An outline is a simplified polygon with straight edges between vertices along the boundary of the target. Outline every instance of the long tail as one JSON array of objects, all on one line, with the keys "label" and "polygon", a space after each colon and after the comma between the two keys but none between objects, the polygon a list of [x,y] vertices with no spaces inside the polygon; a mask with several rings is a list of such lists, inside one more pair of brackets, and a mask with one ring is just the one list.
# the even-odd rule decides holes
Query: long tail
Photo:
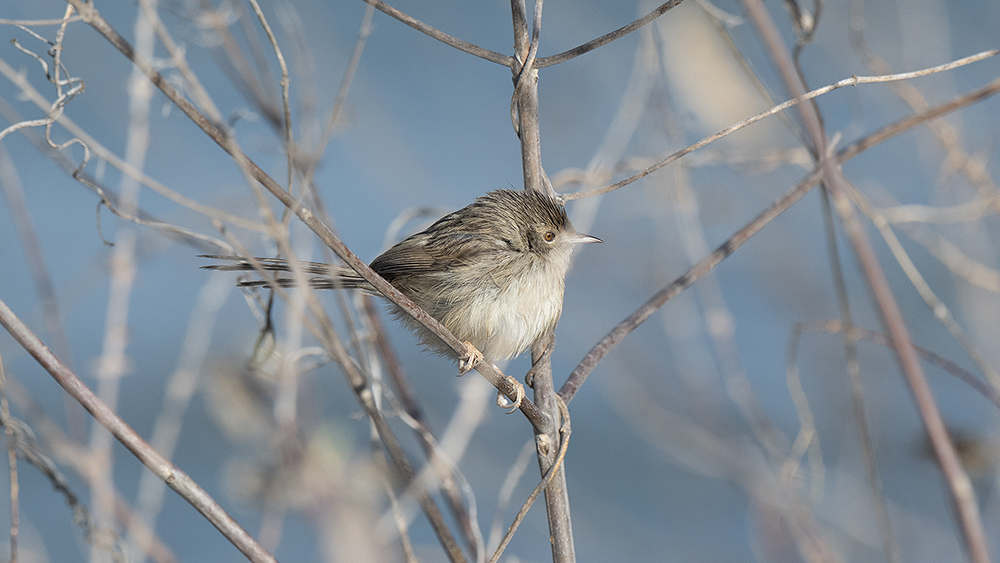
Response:
[{"label": "long tail", "polygon": [[[356,288],[368,285],[363,279],[350,269],[316,262],[298,261],[305,274],[309,275],[308,284],[315,289]],[[214,255],[199,255],[199,257],[222,261],[223,263],[204,265],[201,269],[225,271],[258,271],[262,270],[291,273],[292,269],[287,260],[272,258],[255,258],[251,259],[238,256]],[[298,284],[294,278],[279,275],[276,279],[243,280],[237,285],[245,287],[256,287],[276,284],[282,287],[292,287]]]}]

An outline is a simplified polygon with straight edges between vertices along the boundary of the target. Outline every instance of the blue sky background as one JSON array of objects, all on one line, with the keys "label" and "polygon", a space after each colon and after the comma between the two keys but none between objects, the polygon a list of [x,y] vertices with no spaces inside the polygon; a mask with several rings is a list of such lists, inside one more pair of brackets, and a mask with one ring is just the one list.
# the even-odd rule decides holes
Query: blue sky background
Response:
[{"label": "blue sky background", "polygon": [[[604,359],[571,405],[573,433],[566,465],[579,561],[800,561],[796,537],[778,517],[798,502],[830,549],[847,561],[882,560],[839,335],[809,333],[800,342],[798,369],[816,424],[824,472],[802,460],[797,474],[781,482],[782,464],[764,454],[769,439],[786,456],[801,427],[784,369],[794,324],[838,317],[818,191],[807,195],[704,279],[662,309]],[[197,373],[198,390],[184,416],[175,460],[253,534],[269,527],[251,477],[278,460],[274,429],[269,406],[227,429],[219,413],[239,399],[219,383],[249,357],[259,326],[230,275],[201,271],[200,250],[98,211],[96,198],[17,132],[2,140],[21,185],[64,320],[69,363],[92,387],[102,349],[109,298],[109,241],[128,228],[136,235],[135,278],[129,303],[128,365],[115,410],[142,435],[149,437],[191,323],[213,322],[207,357]],[[490,190],[521,186],[520,148],[510,122],[510,70],[452,49],[378,12],[341,119],[316,173],[316,183],[338,236],[365,261],[379,255],[393,220],[415,207],[433,208],[437,214],[406,223],[391,242]],[[580,250],[569,277],[553,363],[557,386],[602,335],[799,181],[811,166],[790,125],[772,117],[612,194],[568,204],[575,226],[606,241]],[[770,104],[756,92],[692,0],[644,30],[539,74],[543,166],[561,192],[579,189],[559,182],[567,172],[600,163],[612,171],[595,185],[610,183]],[[289,492],[274,554],[282,561],[364,560],[347,551],[346,513],[379,520],[387,503],[372,475],[368,427],[339,369],[327,363],[299,379],[299,431],[310,452],[323,451],[318,489],[301,473],[287,486],[331,495],[315,505]],[[858,346],[867,414],[896,543],[904,561],[962,561],[963,553],[939,471],[925,453],[920,422],[890,351],[864,341]],[[434,429],[444,429],[466,391],[483,416],[459,465],[476,496],[480,526],[488,533],[500,485],[531,432],[522,417],[491,407],[492,393],[475,373],[457,381],[453,360],[428,354],[386,316],[394,345]],[[985,212],[955,223],[906,223],[896,229],[917,266],[994,367],[1000,360],[997,290],[984,287],[998,267],[996,212]],[[364,3],[304,1],[266,3],[264,8],[292,69],[293,123],[302,142],[326,119],[366,11]],[[1000,6],[986,1],[897,3],[878,0],[860,6],[867,46],[897,72],[916,70],[997,47]],[[231,159],[158,92],[152,97],[146,174],[192,200],[253,220],[261,220],[251,191]],[[873,148],[843,166],[848,178],[879,209],[900,203],[949,208],[983,197],[945,161],[945,152],[925,127]],[[83,22],[67,29],[62,62],[87,88],[66,107],[65,115],[120,157],[127,143],[130,64]],[[245,152],[281,183],[287,172],[280,138],[220,71],[211,39],[191,18],[194,3],[160,3],[161,18],[224,116],[241,115],[232,129]],[[997,412],[990,403],[941,369],[927,367],[945,421],[981,446],[987,462],[971,471],[994,555],[1000,512],[996,491]],[[36,469],[20,464],[22,549],[40,561],[84,561],[90,554],[64,503]],[[654,5],[592,0],[545,4],[540,56],[561,52],[630,22]],[[458,38],[507,54],[512,50],[509,5],[503,2],[408,2],[391,5]],[[829,134],[841,147],[912,112],[889,85],[844,88],[817,99]],[[872,71],[851,44],[848,3],[825,3],[814,42],[801,50],[801,66],[812,88]],[[6,197],[0,203],[0,298],[48,342],[41,305]],[[236,561],[240,554],[185,503],[168,490],[156,532],[181,561]],[[871,226],[865,223],[917,344],[982,375],[924,304]],[[3,369],[74,439],[91,439],[60,389],[9,337],[0,336]],[[998,100],[987,99],[945,119],[988,176],[997,174]],[[733,41],[774,101],[789,98],[739,2],[715,3]],[[982,86],[1000,74],[1000,60],[990,60],[909,82],[933,105]],[[11,38],[38,54],[48,47],[20,29],[5,24],[0,57],[50,100],[54,94],[38,63],[9,44]],[[143,188],[141,210],[206,236],[221,237],[211,220]],[[550,560],[542,504],[535,506],[507,552],[522,561]],[[956,274],[904,231],[911,226],[927,237],[943,237],[986,269],[979,277]],[[880,329],[866,287],[843,240],[839,240],[855,321],[861,328]],[[5,2],[0,19],[58,19],[66,6],[53,0]],[[134,501],[143,467],[116,444],[113,482],[126,500]],[[99,12],[129,40],[134,37],[135,3],[95,2]],[[411,533],[422,561],[445,560],[423,518],[417,513]],[[4,76],[0,98],[27,120],[45,115]],[[276,252],[261,234],[229,226],[226,231],[260,256]],[[86,170],[117,192],[122,174],[96,157]],[[292,227],[301,258],[325,259],[306,229]],[[787,44],[795,44],[786,9],[776,1],[767,5]],[[533,460],[512,497],[518,506],[538,479]],[[65,464],[59,464],[74,490],[89,504],[89,487]],[[342,519],[321,520],[315,506],[340,506]],[[386,529],[386,558],[401,560],[391,529]],[[506,370],[520,377],[529,367],[521,357]],[[13,413],[37,426],[22,404]],[[31,26],[52,40],[53,26]],[[280,306],[280,336],[290,334]],[[56,125],[54,139],[71,137]],[[772,433],[754,432],[753,420]]]}]

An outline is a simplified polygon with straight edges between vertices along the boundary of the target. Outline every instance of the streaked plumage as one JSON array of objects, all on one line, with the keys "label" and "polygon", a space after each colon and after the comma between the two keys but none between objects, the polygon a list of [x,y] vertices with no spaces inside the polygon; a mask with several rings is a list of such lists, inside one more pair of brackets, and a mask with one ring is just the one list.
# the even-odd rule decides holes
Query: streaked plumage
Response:
[{"label": "streaked plumage", "polygon": [[[545,195],[532,191],[497,190],[480,197],[468,206],[445,216],[426,229],[401,241],[372,261],[371,268],[420,306],[461,340],[470,341],[489,361],[498,362],[518,355],[556,325],[561,314],[565,279],[574,245],[584,242],[601,242],[594,237],[577,233],[560,205]],[[310,262],[301,262],[313,288],[357,288],[374,293],[374,288],[350,268]],[[408,315],[393,306],[393,313],[419,335],[423,343],[439,351],[444,350],[439,340]],[[228,262],[204,267],[219,270],[254,270],[252,262],[238,257],[210,256]],[[289,272],[288,262],[278,259],[256,259],[265,270]],[[280,276],[275,282],[283,286],[295,285],[295,280]],[[267,280],[252,280],[240,284],[253,286],[268,285]]]}]

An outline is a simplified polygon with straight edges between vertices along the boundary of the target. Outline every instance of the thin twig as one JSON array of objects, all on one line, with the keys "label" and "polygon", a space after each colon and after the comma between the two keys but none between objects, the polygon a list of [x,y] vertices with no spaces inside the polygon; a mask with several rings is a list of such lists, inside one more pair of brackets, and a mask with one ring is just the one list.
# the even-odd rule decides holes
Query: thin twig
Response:
[{"label": "thin twig", "polygon": [[[923,347],[913,344],[915,349],[924,361],[935,366],[957,378],[989,401],[1000,410],[1000,392],[994,389],[984,380],[952,361]],[[845,331],[845,326],[843,322],[836,319],[824,321],[816,321],[805,323],[797,323],[796,332],[815,332],[838,333]],[[883,333],[870,329],[855,326],[853,328],[857,333],[857,338],[867,340],[887,348],[891,347],[891,342]]]},{"label": "thin twig", "polygon": [[161,455],[147,443],[123,420],[88,388],[73,371],[63,364],[13,312],[6,303],[0,300],[0,322],[14,338],[56,381],[141,462],[157,475],[217,528],[243,553],[253,562],[274,562],[274,558],[268,553],[241,527],[189,476]]},{"label": "thin twig", "polygon": [[680,4],[684,0],[670,0],[659,6],[648,14],[624,26],[579,46],[555,55],[539,58],[535,64],[535,68],[542,68],[561,63],[596,49],[615,40],[625,36],[655,20],[669,10]]},{"label": "thin twig", "polygon": [[[848,183],[839,165],[827,157],[827,139],[819,109],[815,104],[801,104],[799,110],[815,156],[823,171],[823,186],[828,190],[866,282],[882,323],[893,344],[898,364],[910,391],[948,487],[960,530],[970,559],[976,563],[987,563],[990,557],[973,488],[951,441],[918,357],[910,341],[909,332],[894,294],[850,199]],[[807,91],[802,75],[797,68],[773,19],[761,0],[743,0],[742,4],[774,61],[788,91],[795,97]]]},{"label": "thin twig", "polygon": [[380,11],[425,34],[434,39],[467,53],[504,66],[511,67],[514,63],[514,58],[476,45],[454,37],[420,21],[402,12],[380,0],[363,0]]},{"label": "thin twig", "polygon": [[[209,120],[177,92],[173,86],[145,60],[137,56],[129,43],[99,15],[92,5],[81,0],[68,0],[81,14],[86,22],[143,71],[147,78],[216,143],[234,158],[247,175],[257,181],[284,205],[293,211],[305,225],[315,233],[321,241],[348,265],[374,286],[378,291],[437,336],[458,355],[466,354],[466,346],[436,320],[417,306],[408,298],[376,273],[362,261],[311,211],[290,195],[265,172],[243,153],[220,125]],[[517,389],[514,383],[489,362],[482,362],[475,367],[491,384],[514,401]],[[532,401],[523,400],[519,408],[535,427],[548,429],[553,422],[550,417],[538,409]]]},{"label": "thin twig", "polygon": [[249,0],[256,16],[270,43],[275,56],[278,61],[281,74],[280,80],[283,114],[282,128],[284,137],[284,144],[286,152],[287,168],[287,188],[288,193],[294,193],[293,186],[295,163],[295,155],[290,106],[290,80],[287,65],[281,49],[266,18],[263,13],[257,0]]},{"label": "thin twig", "polygon": [[490,563],[496,563],[505,550],[517,529],[536,499],[540,493],[551,485],[555,477],[564,470],[563,463],[568,447],[571,430],[570,418],[567,405],[561,398],[557,397],[557,402],[563,419],[563,423],[559,433],[561,437],[559,449],[553,463],[522,506],[500,543],[494,554],[490,559]]},{"label": "thin twig", "polygon": [[[368,4],[407,25],[441,42],[467,53],[501,65],[513,68],[516,62],[514,57],[483,48],[450,35],[418,20],[402,12],[380,0],[363,0]],[[667,11],[680,4],[684,0],[671,0],[659,6],[648,14],[624,26],[572,49],[553,55],[537,59],[534,68],[543,68],[564,62],[591,51],[629,34],[653,21]],[[521,51],[516,47],[516,53]]]},{"label": "thin twig", "polygon": [[[814,169],[809,175],[787,194],[745,226],[711,254],[705,257],[683,275],[656,294],[640,308],[620,323],[589,351],[574,370],[558,393],[569,403],[588,376],[602,359],[626,336],[645,321],[656,310],[689,286],[742,245],[746,240],[798,199],[820,179],[820,170]],[[982,88],[891,124],[861,139],[837,153],[835,161],[842,163],[889,138],[936,118],[994,95],[1000,92],[1000,78]]]},{"label": "thin twig", "polygon": [[905,80],[949,70],[979,61],[999,54],[1000,50],[989,50],[941,65],[913,72],[876,76],[853,76],[793,98],[756,115],[734,124],[683,149],[674,153],[637,173],[611,185],[594,189],[562,194],[558,196],[564,201],[596,196],[613,191],[632,183],[700,148],[770,116],[834,90],[848,86]]},{"label": "thin twig", "polygon": [[2,356],[0,356],[0,421],[4,427],[8,457],[10,496],[10,563],[16,563],[18,559],[19,513],[19,483],[17,459],[17,449],[15,431],[10,412],[6,389],[6,377]]},{"label": "thin twig", "polygon": [[[338,122],[347,97],[348,92],[354,76],[359,65],[367,40],[373,29],[372,22],[374,6],[369,5],[366,9],[350,61],[343,74],[339,88],[328,118],[316,147],[313,152],[313,160],[318,161],[321,155],[325,153],[326,148]],[[310,167],[310,172],[315,168]]]}]

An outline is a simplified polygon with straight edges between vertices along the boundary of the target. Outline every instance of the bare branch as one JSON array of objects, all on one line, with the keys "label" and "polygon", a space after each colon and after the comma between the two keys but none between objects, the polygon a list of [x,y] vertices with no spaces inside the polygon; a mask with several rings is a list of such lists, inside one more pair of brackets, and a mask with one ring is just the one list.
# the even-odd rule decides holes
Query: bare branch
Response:
[{"label": "bare branch", "polygon": [[[924,361],[937,367],[957,378],[1000,409],[1000,393],[983,380],[954,362],[925,348],[914,344],[914,348]],[[819,332],[834,333],[841,332],[845,329],[843,321],[833,319],[826,321],[817,321],[806,323],[797,323],[796,331],[801,333],[810,332]],[[891,343],[885,335],[877,331],[854,326],[853,330],[857,331],[858,337],[888,348],[891,347]]]},{"label": "bare branch", "polygon": [[[822,167],[824,186],[829,193],[868,286],[882,323],[893,344],[899,366],[909,388],[950,493],[963,539],[970,558],[974,563],[987,563],[990,558],[975,496],[968,476],[961,464],[909,336],[909,331],[888,281],[850,199],[848,183],[839,165],[827,158],[827,140],[819,110],[815,104],[801,104],[799,109],[814,154]],[[803,76],[796,67],[776,25],[761,0],[743,0],[743,5],[771,55],[788,90],[794,97],[806,92]]]},{"label": "bare branch", "polygon": [[817,89],[777,105],[765,111],[734,124],[675,153],[633,175],[613,184],[604,187],[576,192],[560,194],[561,200],[566,201],[604,194],[616,190],[634,182],[700,148],[770,116],[834,90],[848,86],[905,80],[950,70],[997,55],[1000,50],[989,50],[938,66],[911,72],[877,76],[854,76]]},{"label": "bare branch", "polygon": [[57,26],[82,20],[81,16],[73,16],[69,18],[30,20],[20,20],[0,19],[0,25],[11,25],[20,27],[37,26]]},{"label": "bare branch", "polygon": [[[146,61],[138,57],[126,40],[103,19],[91,5],[80,0],[68,0],[81,14],[85,21],[142,70],[145,75],[184,113],[225,151],[231,155],[248,175],[257,181],[288,208],[349,266],[356,271],[388,299],[393,302],[436,335],[458,355],[464,354],[467,348],[439,322],[421,309],[362,261],[314,214],[286,191],[265,172],[245,155],[220,125],[207,119]],[[489,362],[482,362],[475,368],[495,387],[514,401],[517,389],[511,381]],[[532,401],[521,401],[520,409],[534,426],[548,428],[552,423],[551,418],[536,407]]]},{"label": "bare branch", "polygon": [[160,454],[147,443],[123,420],[88,388],[73,371],[63,364],[13,312],[4,302],[0,299],[0,322],[21,346],[76,400],[103,426],[150,470],[158,476],[207,519],[249,559],[256,562],[275,562],[274,558],[268,553],[241,527],[189,476]]},{"label": "bare branch", "polygon": [[284,134],[284,144],[286,152],[287,168],[287,192],[294,193],[293,186],[295,162],[295,154],[292,127],[289,90],[290,82],[287,65],[284,57],[271,28],[257,0],[249,0],[255,14],[271,45],[273,51],[278,61],[281,73],[281,79],[280,84],[281,88],[283,115],[282,129]]},{"label": "bare branch", "polygon": [[655,20],[667,11],[679,5],[683,0],[670,0],[659,6],[651,12],[627,25],[579,46],[555,55],[540,58],[535,65],[536,69],[556,65],[596,49],[615,40],[625,36]]},{"label": "bare branch", "polygon": [[[558,393],[569,403],[597,364],[621,341],[668,301],[688,287],[746,242],[749,238],[800,198],[820,179],[821,173],[817,167],[810,174],[790,191],[735,234],[712,253],[701,260],[686,273],[658,292],[641,307],[619,324],[588,352],[571,374]],[[842,164],[867,149],[916,126],[971,104],[1000,92],[1000,78],[985,87],[894,123],[861,139],[837,153],[835,160]]]},{"label": "bare branch", "polygon": [[551,485],[556,477],[562,473],[565,480],[563,463],[566,454],[571,433],[571,423],[567,405],[561,399],[557,398],[563,422],[560,431],[560,447],[554,456],[554,462],[547,470],[542,478],[523,505],[505,534],[489,563],[496,563],[503,553],[523,519],[539,494]]},{"label": "bare branch", "polygon": [[386,14],[415,29],[433,38],[457,49],[492,62],[511,68],[514,63],[514,58],[476,45],[454,37],[422,22],[396,9],[380,0],[363,0],[367,3]]}]

